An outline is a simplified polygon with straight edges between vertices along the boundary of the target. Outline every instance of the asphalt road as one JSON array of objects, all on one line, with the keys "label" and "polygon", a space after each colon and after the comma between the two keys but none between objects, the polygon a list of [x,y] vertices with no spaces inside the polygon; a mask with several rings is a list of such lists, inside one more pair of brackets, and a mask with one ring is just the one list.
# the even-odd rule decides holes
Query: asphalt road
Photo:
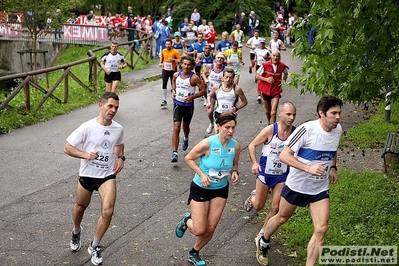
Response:
[{"label": "asphalt road", "polygon": [[[170,99],[168,108],[161,108],[161,80],[153,82],[140,82],[132,85],[120,95],[120,109],[115,119],[125,127],[125,153],[127,158],[124,169],[117,177],[118,194],[115,213],[111,224],[101,243],[105,248],[103,253],[104,265],[189,265],[186,259],[188,249],[192,248],[195,238],[188,233],[181,240],[175,237],[174,228],[183,213],[189,211],[187,200],[193,173],[183,161],[188,151],[179,150],[179,163],[171,164],[172,106]],[[89,256],[86,250],[93,236],[96,222],[100,213],[100,197],[95,193],[83,219],[82,250],[76,253],[69,252],[70,232],[72,228],[71,214],[78,177],[79,160],[65,155],[63,151],[67,136],[83,122],[98,115],[98,107],[94,104],[57,117],[50,121],[22,128],[6,135],[0,135],[1,180],[0,195],[0,265],[91,265]],[[263,106],[256,102],[257,93],[253,75],[248,74],[249,52],[244,47],[244,57],[246,65],[241,68],[242,72],[240,83],[249,101],[248,106],[238,112],[238,124],[235,137],[241,144],[242,149],[239,168],[241,180],[238,186],[230,188],[229,199],[222,218],[210,243],[200,252],[209,265],[256,265],[254,238],[262,223],[258,219],[255,211],[245,212],[242,204],[255,185],[247,150],[249,143],[267,123]],[[300,95],[299,90],[284,89],[281,101],[290,100],[297,106],[296,125],[317,118],[315,108],[319,98],[312,95]],[[197,99],[191,130],[189,149],[206,136],[205,131],[208,121],[202,99]],[[271,265],[298,265],[298,261],[291,261],[281,246],[273,245],[271,255]],[[290,49],[282,54],[282,59],[290,68],[290,72],[299,72],[301,62],[291,58]],[[123,79],[141,80],[142,76],[159,73],[159,69],[154,66],[145,71],[128,73]]]}]

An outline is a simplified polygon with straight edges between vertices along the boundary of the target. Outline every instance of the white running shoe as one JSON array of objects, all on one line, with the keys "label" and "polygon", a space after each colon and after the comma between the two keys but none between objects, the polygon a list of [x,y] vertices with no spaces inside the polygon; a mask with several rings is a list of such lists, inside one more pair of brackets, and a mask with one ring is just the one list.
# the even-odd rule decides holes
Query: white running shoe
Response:
[{"label": "white running shoe", "polygon": [[102,250],[101,246],[98,246],[94,248],[90,244],[88,248],[88,252],[91,256],[91,261],[93,265],[101,265],[103,263],[103,259],[101,254]]},{"label": "white running shoe", "polygon": [[211,134],[214,128],[214,124],[212,123],[210,123],[206,130],[206,131],[207,134]]},{"label": "white running shoe", "polygon": [[80,233],[78,234],[74,234],[72,230],[72,238],[70,242],[70,249],[72,252],[76,252],[80,250],[81,248],[81,241],[80,237],[83,229],[84,228],[80,227]]}]

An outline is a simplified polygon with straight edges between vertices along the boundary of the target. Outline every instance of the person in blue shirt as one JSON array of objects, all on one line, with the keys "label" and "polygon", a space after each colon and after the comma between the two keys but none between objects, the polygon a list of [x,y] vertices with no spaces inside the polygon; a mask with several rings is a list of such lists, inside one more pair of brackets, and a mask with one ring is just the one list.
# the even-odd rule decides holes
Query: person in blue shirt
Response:
[{"label": "person in blue shirt", "polygon": [[218,42],[218,43],[215,48],[215,53],[220,52],[224,52],[231,48],[232,44],[232,43],[229,39],[228,41],[228,36],[229,36],[227,31],[226,31],[222,33],[222,40]]},{"label": "person in blue shirt", "polygon": [[[196,265],[206,265],[205,261],[200,258],[199,252],[212,238],[214,232],[220,220],[227,201],[229,189],[229,178],[236,187],[239,181],[238,165],[240,152],[240,144],[233,137],[236,127],[236,118],[234,114],[230,112],[225,112],[220,115],[216,121],[216,125],[218,129],[218,134],[209,137],[201,141],[189,152],[185,158],[186,163],[196,173],[190,187],[190,193],[188,203],[191,207],[191,213],[186,213],[177,225],[175,233],[177,237],[181,238],[187,229],[196,237],[196,241],[193,247],[188,254],[188,261]],[[199,166],[194,162],[198,159],[201,161]]]},{"label": "person in blue shirt", "polygon": [[[203,34],[198,34],[198,38],[197,42],[196,42],[191,45],[187,47],[187,51],[186,54],[191,56],[195,59],[197,59],[198,55],[202,54],[205,50],[205,46],[207,46],[207,44],[205,40],[204,42]],[[200,76],[201,65],[199,65],[197,64],[195,68],[195,73],[198,75],[196,76]]]},{"label": "person in blue shirt", "polygon": [[169,38],[171,33],[171,29],[168,25],[168,22],[166,20],[162,20],[162,22],[159,22],[163,24],[163,27],[160,33],[160,37],[159,37],[161,40],[162,49],[161,51],[166,48],[165,42],[167,38]]},{"label": "person in blue shirt", "polygon": [[178,29],[179,33],[180,31],[181,37],[186,38],[186,31],[188,30],[188,26],[189,22],[187,16],[185,19],[184,17],[184,22],[179,25]]}]

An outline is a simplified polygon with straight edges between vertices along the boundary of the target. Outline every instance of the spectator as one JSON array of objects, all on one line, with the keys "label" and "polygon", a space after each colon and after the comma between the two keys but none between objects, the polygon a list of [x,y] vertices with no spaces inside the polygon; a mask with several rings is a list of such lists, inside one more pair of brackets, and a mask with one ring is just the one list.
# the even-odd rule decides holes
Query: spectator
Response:
[{"label": "spectator", "polygon": [[248,25],[247,20],[245,16],[245,13],[241,13],[241,17],[239,21],[239,25],[241,26],[241,30],[244,31],[245,34],[247,31]]},{"label": "spectator", "polygon": [[69,11],[75,15],[75,18],[78,18],[80,14],[77,6],[75,6]]},{"label": "spectator", "polygon": [[128,18],[127,20],[128,28],[128,41],[133,41],[135,38],[135,26],[136,28],[134,21],[135,23],[134,18],[134,17],[133,13],[131,13]]},{"label": "spectator", "polygon": [[253,12],[255,11],[250,11],[249,18],[248,28],[248,32],[251,39],[253,37],[253,33],[254,29],[252,27],[252,22],[253,24],[252,18],[255,13]]},{"label": "spectator", "polygon": [[16,13],[14,12],[12,12],[8,14],[8,22],[9,22],[13,23],[18,21],[18,17]]},{"label": "spectator", "polygon": [[200,17],[200,13],[196,10],[198,9],[194,9],[192,14],[191,15],[191,20],[195,23],[193,24],[197,26],[199,25]]},{"label": "spectator", "polygon": [[166,13],[165,14],[165,18],[172,17],[173,17],[173,15],[171,11],[171,8],[168,8]]},{"label": "spectator", "polygon": [[128,6],[127,16],[130,17],[134,17],[134,14],[131,6]]},{"label": "spectator", "polygon": [[233,32],[236,28],[235,29],[236,24],[239,24],[240,18],[239,13],[235,13],[234,20],[233,18],[232,25],[232,30]]},{"label": "spectator", "polygon": [[62,20],[63,22],[62,17],[61,10],[59,9],[57,9],[55,14],[54,17],[54,35],[56,40],[58,35],[58,39],[61,39],[61,32]]},{"label": "spectator", "polygon": [[93,20],[95,16],[94,13],[94,12],[92,9],[87,16],[87,20],[88,22]]}]

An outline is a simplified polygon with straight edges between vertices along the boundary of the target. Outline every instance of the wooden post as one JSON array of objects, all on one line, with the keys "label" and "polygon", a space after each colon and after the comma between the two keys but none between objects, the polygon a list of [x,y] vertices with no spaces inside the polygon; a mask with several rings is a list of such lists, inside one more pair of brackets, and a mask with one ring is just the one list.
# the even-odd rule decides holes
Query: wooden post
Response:
[{"label": "wooden post", "polygon": [[26,110],[29,111],[30,111],[31,104],[30,101],[30,85],[28,81],[25,85],[24,91],[25,93],[25,98]]},{"label": "wooden post", "polygon": [[99,93],[98,83],[98,79],[97,64],[97,59],[95,59],[92,61],[93,69],[93,83],[96,89],[96,92]]},{"label": "wooden post", "polygon": [[[69,86],[68,81],[69,81],[68,79],[69,75],[66,75],[64,79],[64,103],[67,103],[68,101],[68,96],[69,92],[68,94]],[[65,69],[64,71],[66,71]]]}]

